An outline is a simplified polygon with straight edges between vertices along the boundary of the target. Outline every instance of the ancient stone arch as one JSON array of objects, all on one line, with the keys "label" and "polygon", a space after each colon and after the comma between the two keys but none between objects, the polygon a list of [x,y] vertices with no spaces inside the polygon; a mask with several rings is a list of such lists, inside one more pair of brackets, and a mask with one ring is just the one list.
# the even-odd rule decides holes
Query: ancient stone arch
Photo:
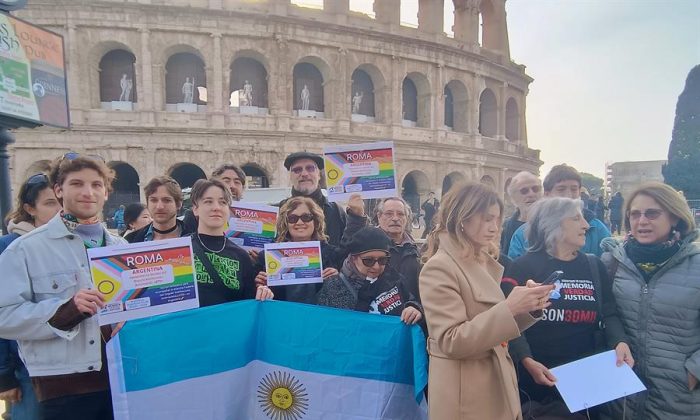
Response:
[{"label": "ancient stone arch", "polygon": [[479,111],[479,132],[482,136],[489,137],[496,137],[498,130],[498,106],[496,97],[492,90],[487,88],[482,91],[480,96]]},{"label": "ancient stone arch", "polygon": [[506,139],[512,141],[516,141],[520,140],[520,117],[519,108],[517,103],[515,99],[511,97],[507,100],[506,106],[505,133]]}]

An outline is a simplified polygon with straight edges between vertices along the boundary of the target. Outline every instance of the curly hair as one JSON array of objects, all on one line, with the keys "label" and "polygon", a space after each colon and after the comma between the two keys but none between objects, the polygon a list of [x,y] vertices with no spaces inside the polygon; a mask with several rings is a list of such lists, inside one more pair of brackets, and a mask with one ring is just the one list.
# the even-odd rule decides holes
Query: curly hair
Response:
[{"label": "curly hair", "polygon": [[328,241],[328,237],[325,232],[325,216],[322,210],[311,198],[299,196],[288,199],[280,208],[277,223],[277,242],[284,242],[290,240],[289,231],[289,226],[287,220],[288,215],[302,204],[306,205],[314,218],[314,230],[312,236],[312,240],[324,241]]}]

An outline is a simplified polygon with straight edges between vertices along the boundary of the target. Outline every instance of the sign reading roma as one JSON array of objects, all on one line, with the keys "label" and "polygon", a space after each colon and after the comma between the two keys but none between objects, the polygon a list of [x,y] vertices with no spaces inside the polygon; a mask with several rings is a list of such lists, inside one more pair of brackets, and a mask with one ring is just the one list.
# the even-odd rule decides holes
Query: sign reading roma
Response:
[{"label": "sign reading roma", "polygon": [[69,119],[63,38],[59,35],[28,23],[6,14],[0,13],[0,120],[16,126],[50,125],[69,129]]}]

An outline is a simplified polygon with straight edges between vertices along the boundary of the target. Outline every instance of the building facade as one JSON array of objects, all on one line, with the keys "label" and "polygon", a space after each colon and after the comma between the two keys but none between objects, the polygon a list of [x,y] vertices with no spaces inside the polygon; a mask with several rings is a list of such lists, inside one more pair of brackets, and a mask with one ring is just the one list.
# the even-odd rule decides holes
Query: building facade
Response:
[{"label": "building facade", "polygon": [[397,151],[398,181],[404,197],[415,207],[431,190],[439,194],[460,180],[477,180],[493,185],[502,195],[511,177],[522,169],[537,173],[540,165],[539,151],[528,148],[525,117],[526,97],[532,79],[525,74],[525,67],[510,60],[504,0],[455,0],[454,38],[443,33],[444,0],[419,0],[418,28],[400,25],[400,0],[374,0],[374,16],[349,11],[349,0],[325,0],[323,10],[298,7],[285,0],[131,0],[35,0],[15,15],[63,35],[65,43],[72,130],[47,128],[17,130],[17,141],[10,149],[14,188],[26,177],[43,169],[50,160],[70,150],[103,156],[117,174],[111,205],[140,199],[141,188],[153,175],[170,174],[186,188],[225,161],[242,165],[252,187],[288,186],[288,176],[282,164],[286,154],[303,149],[320,153],[324,145],[394,140]]},{"label": "building facade", "polygon": [[617,192],[621,192],[623,198],[627,198],[641,183],[653,181],[664,182],[664,178],[662,172],[662,168],[666,161],[664,160],[657,160],[655,161],[641,161],[617,162],[607,165],[606,170],[606,191],[610,197]]}]

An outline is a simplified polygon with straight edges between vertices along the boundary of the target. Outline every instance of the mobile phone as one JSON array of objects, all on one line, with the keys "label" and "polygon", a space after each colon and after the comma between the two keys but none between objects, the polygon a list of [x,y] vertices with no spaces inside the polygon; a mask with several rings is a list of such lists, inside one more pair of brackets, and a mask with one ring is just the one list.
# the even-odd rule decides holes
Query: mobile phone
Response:
[{"label": "mobile phone", "polygon": [[553,284],[562,277],[564,273],[560,270],[555,270],[557,271],[552,272],[549,276],[545,281],[540,284],[544,285],[548,285]]}]

